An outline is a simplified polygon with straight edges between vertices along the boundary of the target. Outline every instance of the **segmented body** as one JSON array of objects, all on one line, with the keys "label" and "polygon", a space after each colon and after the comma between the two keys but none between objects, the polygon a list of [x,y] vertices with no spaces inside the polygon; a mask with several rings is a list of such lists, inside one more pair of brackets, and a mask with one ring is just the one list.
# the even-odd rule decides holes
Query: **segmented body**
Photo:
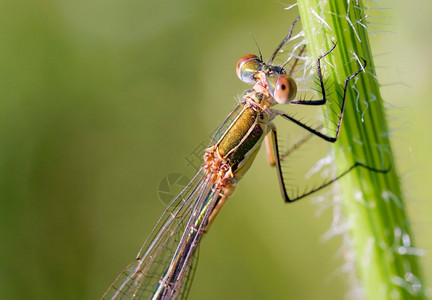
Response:
[{"label": "segmented body", "polygon": [[[104,296],[114,298],[137,298],[168,299],[183,298],[187,279],[191,270],[191,265],[198,246],[204,234],[209,228],[213,221],[235,189],[237,183],[250,167],[256,156],[264,139],[272,125],[271,120],[277,115],[270,107],[276,103],[267,89],[266,74],[257,74],[257,81],[253,88],[245,92],[242,98],[242,102],[236,107],[219,128],[205,152],[203,165],[188,187],[176,198],[164,214],[158,224],[159,230],[151,235],[143,246],[144,254],[139,254],[137,260],[130,265],[120,276]],[[175,251],[167,255],[165,250],[174,238],[175,232],[183,231],[182,236],[175,241],[176,246]],[[185,211],[190,211],[190,216],[185,224]],[[155,288],[151,288],[152,283],[158,278]],[[168,266],[164,269],[159,268],[157,264]]]}]

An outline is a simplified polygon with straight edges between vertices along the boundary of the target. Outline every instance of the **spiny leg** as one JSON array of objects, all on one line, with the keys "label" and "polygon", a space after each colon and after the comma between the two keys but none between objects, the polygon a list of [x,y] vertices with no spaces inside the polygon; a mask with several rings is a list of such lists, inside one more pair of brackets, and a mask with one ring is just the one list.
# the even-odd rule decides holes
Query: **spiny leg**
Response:
[{"label": "spiny leg", "polygon": [[285,200],[288,202],[293,202],[301,199],[321,190],[325,188],[343,177],[349,173],[354,169],[358,167],[372,172],[384,174],[390,171],[390,166],[386,169],[378,169],[364,164],[359,162],[356,162],[343,172],[335,177],[324,183],[318,187],[314,188],[307,192],[290,200]]},{"label": "spiny leg", "polygon": [[[338,138],[340,131],[342,121],[344,114],[348,84],[349,81],[355,77],[362,71],[363,71],[367,64],[367,62],[362,58],[364,64],[363,64],[359,70],[344,80],[344,89],[341,107],[341,111],[339,115],[336,132],[334,136],[330,136],[322,133],[317,129],[315,129],[305,124],[284,112],[282,111],[277,111],[277,114],[281,116],[286,119],[291,121],[315,135],[329,142],[334,143]],[[318,75],[320,82],[323,96],[323,100],[309,101],[298,101],[293,104],[314,105],[322,105],[326,103],[327,99],[323,80],[322,79],[321,69],[320,66],[317,69]],[[335,43],[333,48],[318,58],[318,63],[321,58],[330,53],[334,49]],[[290,102],[293,103],[294,101]]]},{"label": "spiny leg", "polygon": [[282,172],[279,150],[277,137],[277,133],[275,125],[272,122],[268,125],[271,126],[271,133],[270,131],[272,142],[273,140],[273,146],[275,161],[279,184],[281,191],[282,197],[284,198],[285,202],[292,202],[287,193],[286,189]]},{"label": "spiny leg", "polygon": [[359,167],[373,172],[385,174],[390,170],[390,166],[385,169],[378,169],[364,164],[359,162],[356,162],[351,166],[343,172],[335,177],[327,181],[321,185],[293,198],[290,198],[287,192],[282,171],[281,164],[281,157],[280,159],[278,144],[276,128],[272,122],[271,125],[271,137],[273,142],[273,146],[275,161],[276,168],[280,187],[282,196],[285,201],[289,203],[294,202],[308,196],[325,188],[338,180],[356,168]]},{"label": "spiny leg", "polygon": [[327,99],[327,95],[323,79],[321,67],[321,59],[322,59],[334,50],[336,46],[336,43],[332,42],[333,44],[332,48],[330,49],[325,53],[317,58],[317,74],[320,84],[321,91],[322,95],[322,99],[318,100],[295,100],[290,102],[290,104],[307,105],[322,105],[326,103]]}]

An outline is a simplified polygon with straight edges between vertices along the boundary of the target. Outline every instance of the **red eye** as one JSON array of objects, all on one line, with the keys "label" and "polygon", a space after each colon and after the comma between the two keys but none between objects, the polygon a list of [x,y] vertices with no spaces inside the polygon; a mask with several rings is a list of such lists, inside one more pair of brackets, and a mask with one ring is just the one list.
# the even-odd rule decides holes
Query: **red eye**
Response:
[{"label": "red eye", "polygon": [[243,82],[250,83],[255,83],[256,80],[255,80],[254,76],[258,71],[262,62],[261,61],[257,56],[252,54],[250,54],[243,56],[238,62],[236,67],[236,71],[237,75]]},{"label": "red eye", "polygon": [[297,90],[297,87],[295,82],[293,78],[286,74],[281,74],[278,78],[274,86],[273,95],[274,99],[279,103],[281,104],[285,104],[291,101],[295,98]]}]

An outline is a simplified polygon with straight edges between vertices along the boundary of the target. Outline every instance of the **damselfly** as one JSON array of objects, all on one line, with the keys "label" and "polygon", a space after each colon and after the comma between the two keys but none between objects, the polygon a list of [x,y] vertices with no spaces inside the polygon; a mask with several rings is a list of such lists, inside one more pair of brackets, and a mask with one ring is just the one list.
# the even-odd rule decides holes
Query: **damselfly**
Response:
[{"label": "damselfly", "polygon": [[[272,121],[277,117],[281,117],[294,123],[316,136],[330,142],[335,142],[338,138],[345,107],[345,101],[349,81],[359,74],[366,67],[366,60],[358,71],[344,81],[339,116],[335,134],[328,135],[321,132],[320,127],[313,128],[282,111],[271,108],[277,104],[306,105],[324,105],[328,99],[321,69],[321,60],[336,48],[336,43],[316,60],[316,71],[322,98],[318,100],[296,100],[297,85],[292,75],[299,61],[298,56],[294,61],[291,69],[288,73],[283,67],[274,65],[274,61],[284,45],[293,38],[293,29],[298,17],[291,26],[288,34],[277,47],[267,62],[260,57],[250,54],[241,58],[237,64],[236,71],[239,78],[246,83],[254,84],[253,88],[245,92],[241,98],[241,102],[229,115],[216,132],[204,154],[202,166],[191,181],[184,189],[168,206],[142,247],[136,259],[122,272],[103,297],[114,299],[163,299],[186,298],[193,276],[193,264],[197,249],[204,234],[208,229],[218,213],[235,190],[236,185],[252,164],[263,142],[265,142],[271,164],[275,165],[283,198],[287,202],[294,202],[324,188],[346,174],[355,167],[361,167],[374,171],[380,171],[357,162],[342,173],[301,195],[290,196],[286,189],[281,167],[281,158],[275,126]],[[299,51],[303,53],[306,47],[304,44]]]}]

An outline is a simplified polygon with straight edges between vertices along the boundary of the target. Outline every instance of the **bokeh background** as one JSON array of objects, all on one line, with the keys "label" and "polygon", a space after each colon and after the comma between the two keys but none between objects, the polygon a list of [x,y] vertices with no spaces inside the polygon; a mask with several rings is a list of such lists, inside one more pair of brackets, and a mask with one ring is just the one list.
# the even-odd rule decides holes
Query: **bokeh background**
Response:
[{"label": "bokeh background", "polygon": [[[161,1],[112,0],[36,1],[0,1],[0,299],[94,299],[99,297],[123,268],[134,258],[140,246],[165,208],[158,198],[157,187],[166,174],[177,172],[190,176],[193,172],[185,160],[208,136],[234,106],[235,98],[247,87],[236,78],[234,68],[238,58],[257,49],[249,33],[253,34],[266,58],[285,34],[297,12],[282,9],[288,5],[275,1],[201,1],[197,0]],[[293,205],[285,205],[280,197],[275,172],[267,164],[262,152],[202,242],[198,269],[190,295],[191,299],[342,299],[349,287],[342,269],[341,237],[323,240],[332,223],[332,208],[317,216],[321,208],[308,199]],[[421,0],[414,5],[407,1],[379,2],[383,18],[373,19],[375,32],[371,38],[390,122],[395,152],[398,160],[417,246],[432,252],[432,206],[430,193],[432,162],[431,119],[432,40],[431,1]],[[427,275],[431,276],[431,258],[427,256],[421,260]]]}]

